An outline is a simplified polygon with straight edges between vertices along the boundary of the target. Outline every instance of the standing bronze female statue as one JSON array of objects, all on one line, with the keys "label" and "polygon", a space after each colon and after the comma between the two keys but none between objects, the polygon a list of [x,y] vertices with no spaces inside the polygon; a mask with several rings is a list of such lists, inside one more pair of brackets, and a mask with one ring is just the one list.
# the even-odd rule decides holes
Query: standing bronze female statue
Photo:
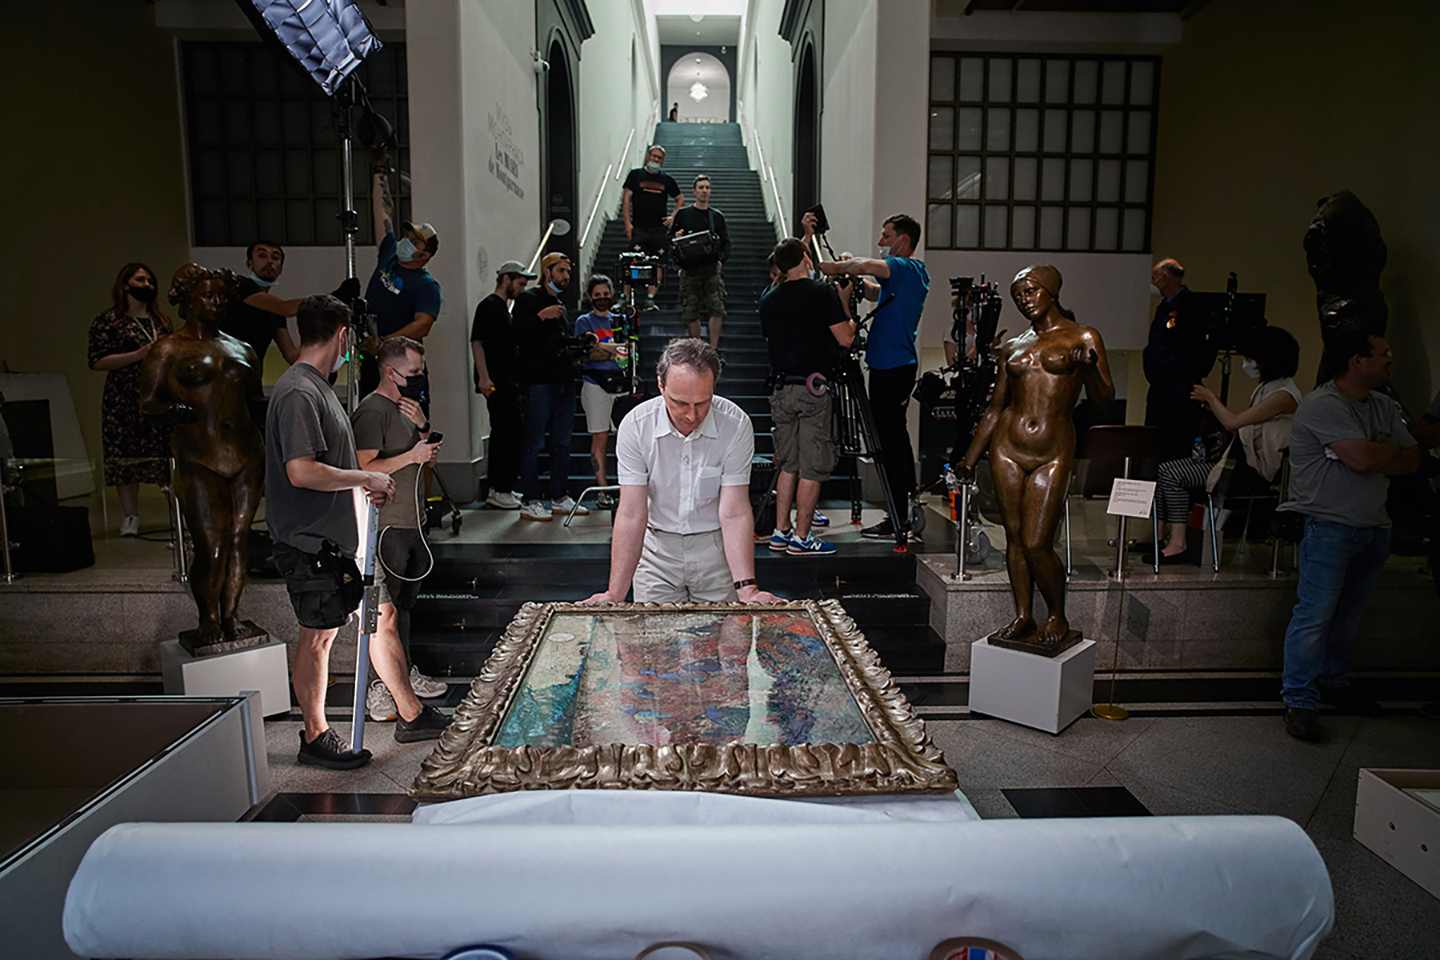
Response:
[{"label": "standing bronze female statue", "polygon": [[[1007,538],[1006,559],[1017,617],[992,635],[990,641],[1055,654],[1075,640],[1065,615],[1065,570],[1052,545],[1072,475],[1076,437],[1072,413],[1083,385],[1092,399],[1108,400],[1115,394],[1102,337],[1094,328],[1076,323],[1074,315],[1059,304],[1062,276],[1054,266],[1027,266],[1012,281],[1010,295],[1031,328],[999,346],[997,378],[993,394],[963,461],[968,475],[987,448]],[[1033,591],[1037,584],[1048,609],[1048,619],[1037,630],[1033,617]]]},{"label": "standing bronze female statue", "polygon": [[177,332],[161,338],[148,353],[142,367],[139,390],[142,413],[172,420],[171,451],[176,462],[175,491],[195,546],[190,582],[200,619],[194,646],[247,638],[238,618],[239,597],[246,583],[249,531],[263,491],[263,441],[250,406],[262,397],[260,370],[252,347],[220,331],[218,325],[239,278],[227,270],[210,270],[193,262],[180,267],[173,279],[168,297],[187,321]]}]

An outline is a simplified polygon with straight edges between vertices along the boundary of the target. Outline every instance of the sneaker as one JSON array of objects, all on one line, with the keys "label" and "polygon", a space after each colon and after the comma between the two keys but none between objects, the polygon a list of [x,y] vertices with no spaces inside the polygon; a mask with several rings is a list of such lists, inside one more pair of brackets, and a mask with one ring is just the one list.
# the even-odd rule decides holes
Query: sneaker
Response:
[{"label": "sneaker", "polygon": [[563,498],[554,502],[552,508],[552,514],[565,516],[570,514],[573,509],[575,515],[580,516],[590,515],[590,509],[577,504],[573,497],[567,495]]},{"label": "sneaker", "polygon": [[412,665],[410,669],[409,680],[413,691],[417,697],[426,699],[442,697],[448,692],[448,684],[443,681],[427,676],[419,672],[417,668]]},{"label": "sneaker", "polygon": [[[863,528],[861,532],[862,537],[869,539],[894,540],[894,529],[887,517],[872,526]],[[922,538],[913,531],[907,531],[906,538],[910,543],[920,542]]]},{"label": "sneaker", "polygon": [[521,508],[522,504],[521,500],[511,493],[502,491],[491,491],[485,502],[487,506],[502,510],[517,510]]},{"label": "sneaker", "polygon": [[811,527],[827,528],[830,524],[830,518],[818,509],[817,509],[813,511],[811,523]]},{"label": "sneaker", "polygon": [[778,552],[784,552],[788,550],[792,540],[790,532],[776,529],[769,538],[768,545],[770,550]]},{"label": "sneaker", "polygon": [[395,700],[383,681],[377,679],[371,682],[367,690],[366,703],[367,716],[369,720],[376,722],[391,722],[398,719],[398,710]]},{"label": "sneaker", "polygon": [[123,517],[120,527],[120,537],[138,537],[139,533],[139,522],[140,518],[136,515],[127,515]]},{"label": "sneaker", "polygon": [[810,557],[831,556],[837,553],[836,544],[825,542],[812,534],[803,540],[796,537],[791,538],[786,553],[791,556],[805,556]]},{"label": "sneaker", "polygon": [[370,762],[372,755],[368,749],[353,751],[347,747],[333,728],[328,728],[308,744],[305,740],[303,729],[299,731],[300,743],[297,760],[300,765],[318,766],[338,770],[350,770],[364,766]]},{"label": "sneaker", "polygon": [[450,724],[450,718],[433,707],[426,704],[419,715],[413,720],[407,721],[402,718],[398,720],[394,732],[394,737],[397,742],[404,743],[416,742],[437,739]]},{"label": "sneaker", "polygon": [[1317,711],[1312,709],[1292,708],[1286,708],[1284,716],[1284,720],[1286,731],[1290,736],[1303,741],[1313,742],[1322,739],[1322,733],[1318,721]]},{"label": "sneaker", "polygon": [[547,522],[552,520],[553,515],[551,510],[541,501],[528,501],[522,505],[519,512],[522,519],[541,522]]}]

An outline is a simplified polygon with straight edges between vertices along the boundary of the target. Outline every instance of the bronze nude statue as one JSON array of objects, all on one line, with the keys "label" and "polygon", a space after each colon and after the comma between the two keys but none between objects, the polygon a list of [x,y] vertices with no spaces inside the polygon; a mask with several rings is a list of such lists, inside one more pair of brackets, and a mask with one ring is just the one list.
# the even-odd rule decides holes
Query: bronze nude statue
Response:
[{"label": "bronze nude statue", "polygon": [[[990,636],[991,643],[1053,656],[1081,639],[1065,619],[1065,570],[1052,545],[1072,476],[1076,437],[1072,413],[1083,385],[1092,399],[1107,400],[1115,395],[1103,340],[1096,329],[1081,324],[1058,302],[1062,278],[1056,267],[1045,265],[1023,268],[1011,283],[1010,295],[1031,328],[999,346],[997,378],[989,407],[983,415],[962,464],[968,476],[987,448],[1007,539],[1006,558],[1016,615],[1013,621]],[[1037,584],[1048,609],[1048,619],[1037,629],[1032,613],[1034,588]]]},{"label": "bronze nude statue", "polygon": [[238,604],[247,579],[249,531],[263,491],[264,446],[251,406],[262,398],[261,373],[254,350],[246,343],[219,331],[218,323],[239,279],[228,270],[211,270],[192,262],[177,269],[168,296],[186,322],[173,334],[160,338],[144,360],[139,389],[142,414],[169,418],[172,423],[171,450],[176,463],[175,492],[195,546],[190,582],[199,615],[199,628],[187,648],[213,647],[215,643],[241,643],[262,631],[238,620]]}]

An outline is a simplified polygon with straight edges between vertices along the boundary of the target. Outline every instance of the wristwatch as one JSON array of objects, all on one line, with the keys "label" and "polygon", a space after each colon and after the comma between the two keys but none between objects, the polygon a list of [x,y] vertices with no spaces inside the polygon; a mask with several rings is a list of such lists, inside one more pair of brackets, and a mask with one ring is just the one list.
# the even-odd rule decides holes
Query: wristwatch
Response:
[{"label": "wristwatch", "polygon": [[735,581],[733,585],[734,589],[738,591],[748,587],[759,585],[757,579],[753,578],[746,579]]}]

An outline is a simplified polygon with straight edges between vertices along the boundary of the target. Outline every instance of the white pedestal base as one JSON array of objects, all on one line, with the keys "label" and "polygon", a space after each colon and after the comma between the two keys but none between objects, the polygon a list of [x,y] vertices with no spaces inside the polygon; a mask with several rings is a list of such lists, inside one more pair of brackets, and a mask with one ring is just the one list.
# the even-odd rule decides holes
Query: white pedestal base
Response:
[{"label": "white pedestal base", "polygon": [[181,647],[177,639],[159,645],[165,694],[193,696],[232,696],[247,690],[259,690],[261,714],[266,717],[288,712],[290,705],[289,675],[286,643],[275,640],[236,652],[200,657],[193,656]]},{"label": "white pedestal base", "polygon": [[1096,642],[1084,640],[1053,658],[992,646],[984,639],[971,645],[970,691],[969,706],[972,711],[1056,734],[1089,709],[1092,703]]}]

